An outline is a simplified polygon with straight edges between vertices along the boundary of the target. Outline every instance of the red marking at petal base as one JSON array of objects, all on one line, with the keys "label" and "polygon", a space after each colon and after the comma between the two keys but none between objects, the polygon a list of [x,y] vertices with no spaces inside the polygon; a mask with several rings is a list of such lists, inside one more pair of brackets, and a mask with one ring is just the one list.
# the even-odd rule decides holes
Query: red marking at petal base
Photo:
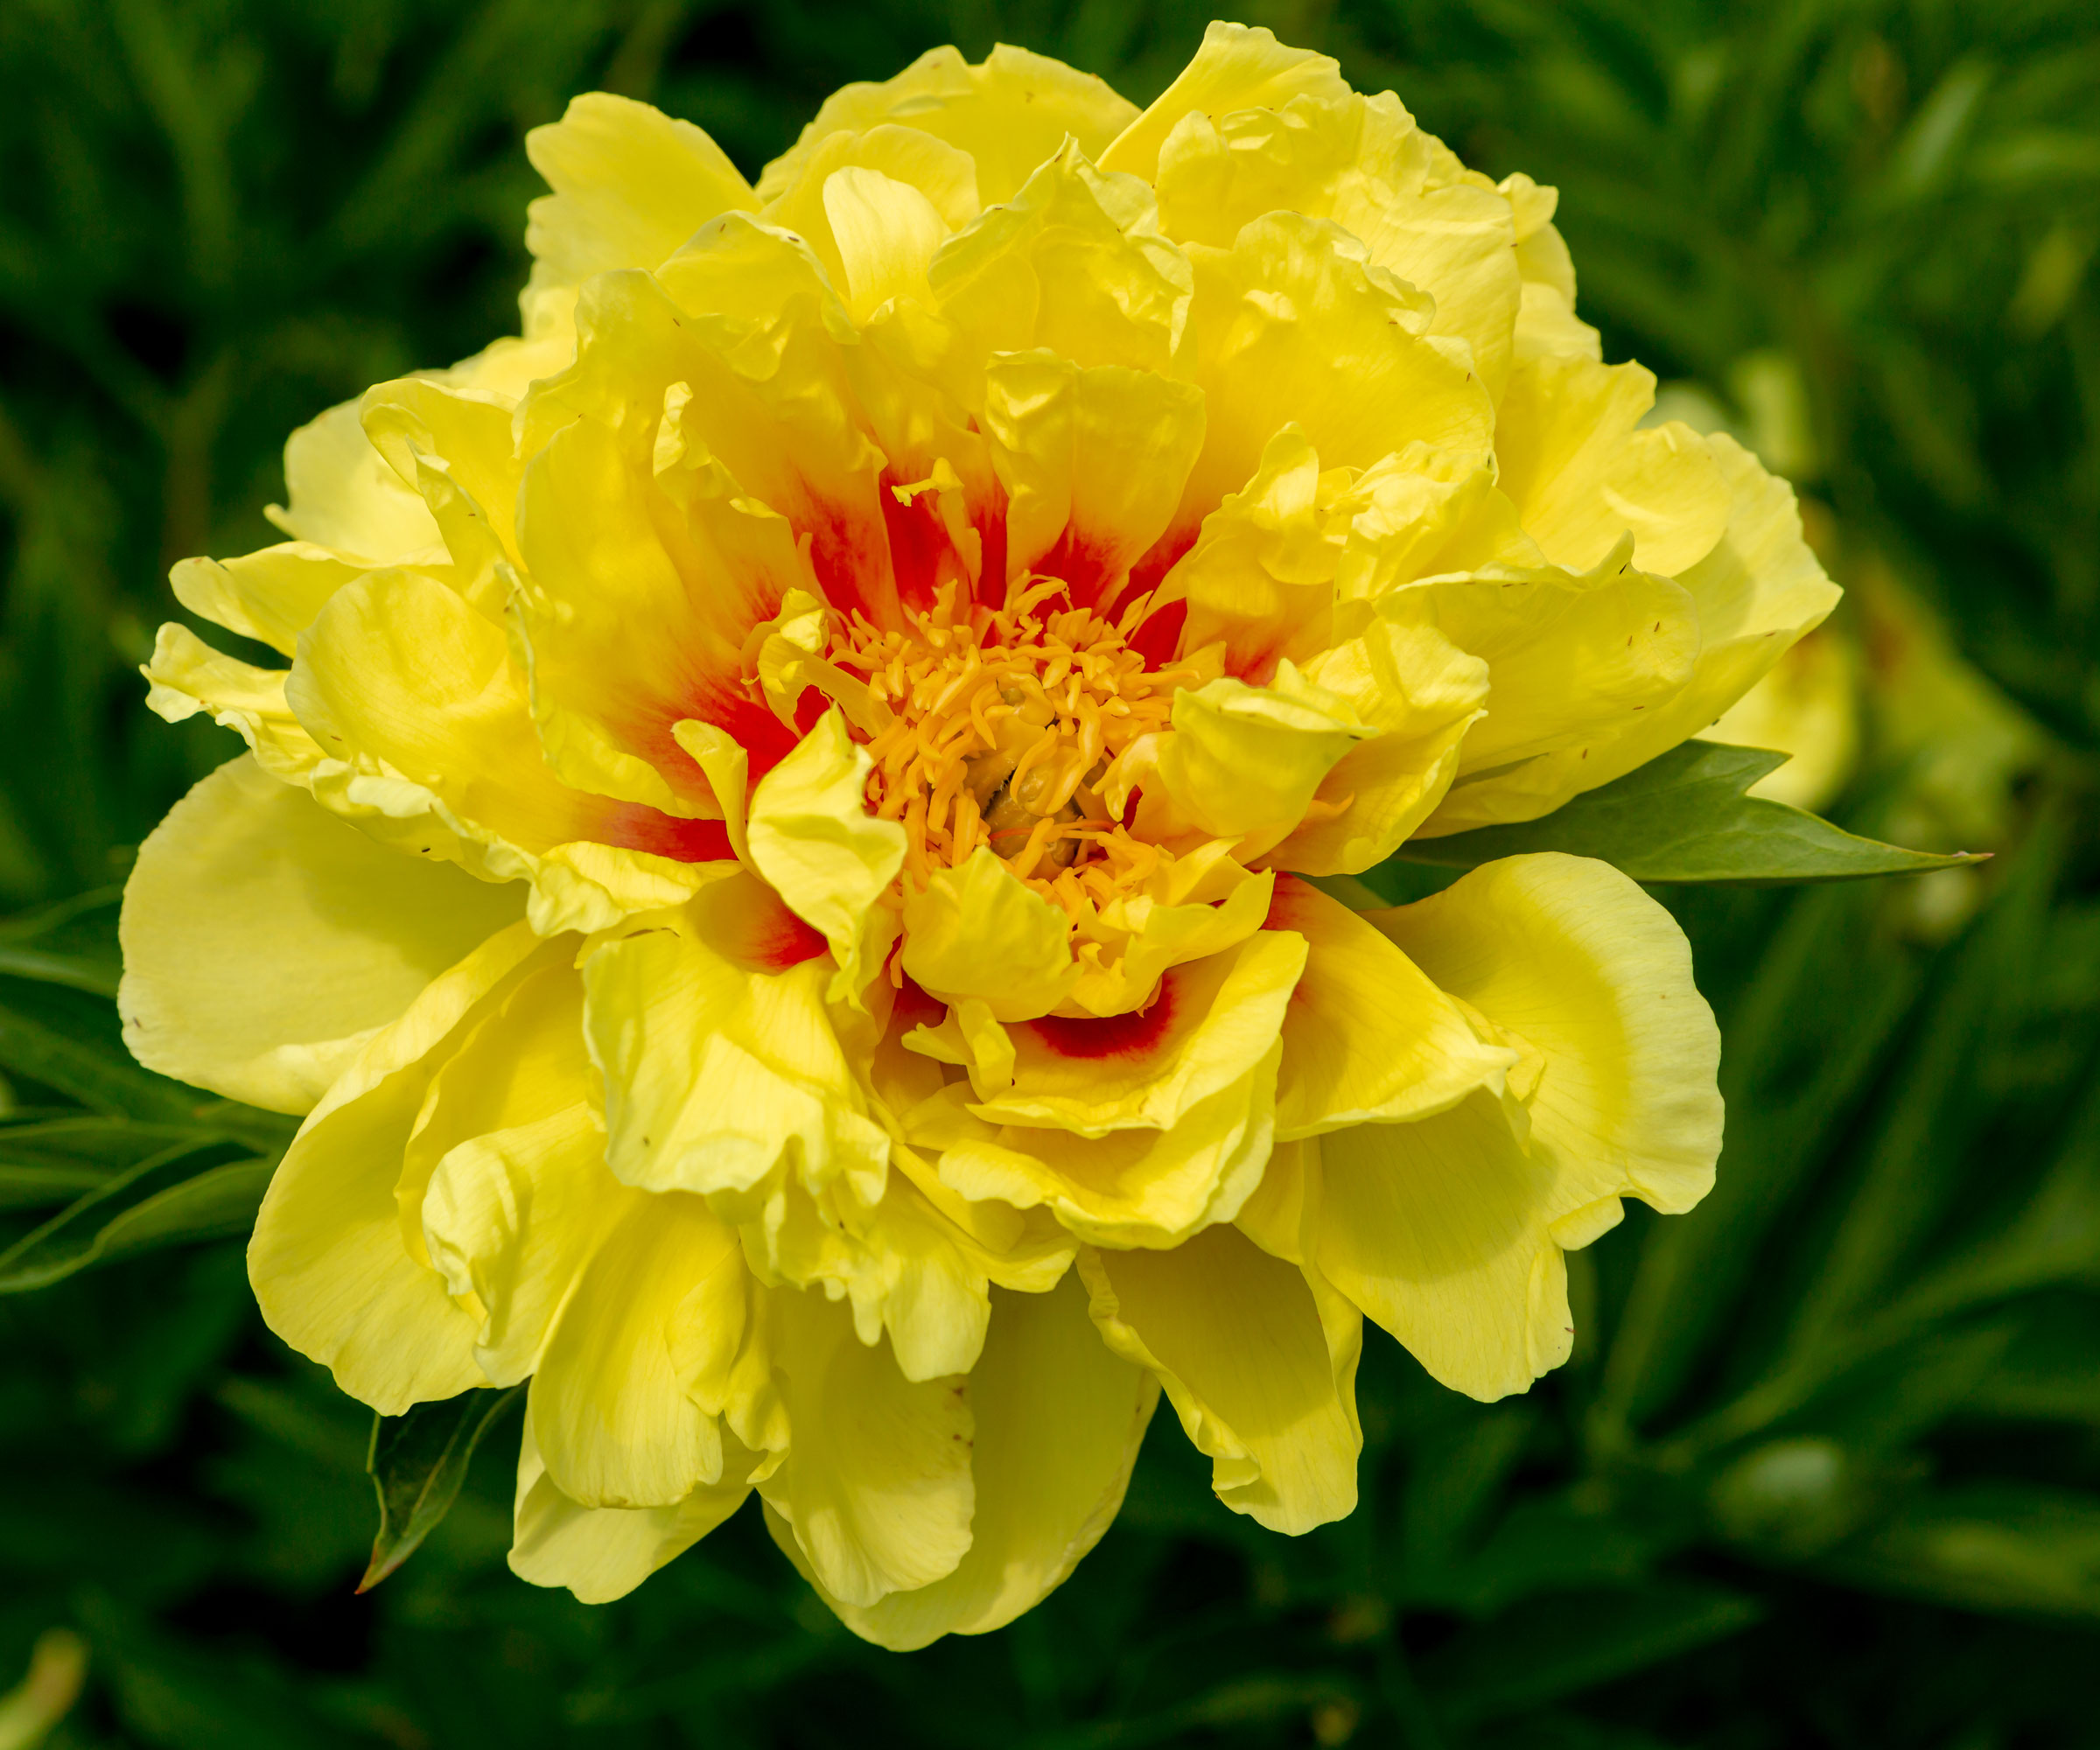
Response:
[{"label": "red marking at petal base", "polygon": [[915,1026],[938,1027],[945,1018],[948,1006],[928,994],[906,974],[898,989],[892,1008],[889,1031],[893,1033],[907,1031]]},{"label": "red marking at petal base", "polygon": [[1129,647],[1138,653],[1150,668],[1166,667],[1177,654],[1186,618],[1187,604],[1184,599],[1170,602],[1149,616],[1135,631],[1129,640]]},{"label": "red marking at petal base", "polygon": [[[716,684],[690,696],[680,715],[720,728],[745,749],[747,758],[747,787],[753,786],[795,746],[798,738],[764,705],[755,702],[727,684]],[[679,758],[690,759],[681,748]]]},{"label": "red marking at petal base", "polygon": [[668,816],[643,804],[626,804],[617,809],[605,833],[603,843],[690,864],[733,859],[734,854],[723,821],[688,819]]},{"label": "red marking at petal base", "polygon": [[752,948],[752,959],[769,971],[782,972],[827,952],[829,945],[823,935],[782,904],[757,936]]},{"label": "red marking at petal base", "polygon": [[1130,566],[1130,585],[1124,598],[1128,599],[1156,588],[1194,545],[1200,531],[1200,523],[1193,523],[1183,528],[1171,528]]},{"label": "red marking at petal base", "polygon": [[1098,608],[1110,587],[1125,574],[1110,564],[1109,554],[1094,545],[1083,531],[1076,530],[1068,523],[1055,544],[1030,567],[1032,572],[1064,581],[1068,598],[1074,607]]},{"label": "red marking at petal base", "polygon": [[906,611],[926,612],[934,606],[942,583],[948,577],[962,578],[966,571],[938,513],[936,494],[929,491],[914,496],[908,503],[900,501],[892,490],[893,476],[886,472],[880,482],[880,499],[898,598]]},{"label": "red marking at petal base", "polygon": [[1294,875],[1279,872],[1273,886],[1270,904],[1263,928],[1281,930],[1297,930],[1299,927],[1298,920],[1306,912],[1319,903],[1318,891]]},{"label": "red marking at petal base", "polygon": [[1142,1057],[1157,1047],[1172,1022],[1175,1003],[1172,974],[1163,980],[1156,999],[1148,1009],[1103,1018],[1074,1018],[1050,1016],[1018,1025],[1032,1031],[1046,1049],[1069,1058],[1086,1060]]}]

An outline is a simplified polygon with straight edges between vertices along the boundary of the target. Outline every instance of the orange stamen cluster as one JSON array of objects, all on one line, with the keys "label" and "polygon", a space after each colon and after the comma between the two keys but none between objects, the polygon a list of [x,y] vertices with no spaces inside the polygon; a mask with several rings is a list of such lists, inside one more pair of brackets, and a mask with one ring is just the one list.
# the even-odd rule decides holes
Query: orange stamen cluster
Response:
[{"label": "orange stamen cluster", "polygon": [[1158,850],[1131,837],[1104,801],[1120,761],[1142,736],[1168,727],[1173,693],[1194,677],[1176,668],[1153,671],[1127,641],[1150,604],[1141,599],[1114,624],[1087,607],[1046,611],[1065,585],[1043,578],[1000,609],[957,605],[951,591],[902,630],[879,630],[862,621],[836,629],[828,657],[836,668],[864,682],[882,724],[865,741],[874,765],[867,792],[872,811],[906,828],[906,876],[923,885],[938,868],[961,865],[982,845],[1075,918],[1144,882],[1161,860]]}]

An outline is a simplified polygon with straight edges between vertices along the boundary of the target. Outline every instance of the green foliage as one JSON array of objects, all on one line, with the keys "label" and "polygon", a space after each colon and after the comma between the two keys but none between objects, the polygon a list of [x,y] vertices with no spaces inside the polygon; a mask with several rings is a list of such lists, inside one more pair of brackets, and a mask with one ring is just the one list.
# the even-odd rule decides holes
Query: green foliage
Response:
[{"label": "green foliage", "polygon": [[[1402,96],[1474,163],[1558,183],[1588,317],[1788,471],[1943,615],[1963,651],[2055,738],[1982,814],[2012,823],[1992,864],[1798,891],[1670,889],[1723,1025],[1729,1137],[1717,1191],[1689,1217],[1632,1220],[1572,1261],[1578,1350],[1527,1398],[1483,1407],[1442,1392],[1382,1338],[1363,1365],[1363,1506],[1348,1522],[1285,1541],[1224,1511],[1171,1420],[1155,1424],[1121,1521],[1066,1587],[1008,1631],[899,1658],[865,1648],[827,1617],[745,1516],[619,1605],[589,1609],[509,1576],[507,1424],[407,1567],[358,1599],[373,1547],[368,1415],[260,1329],[235,1234],[291,1127],[138,1070],[117,1034],[112,882],[173,796],[230,751],[222,731],[149,718],[136,682],[172,557],[260,543],[284,431],[381,375],[462,355],[509,323],[529,177],[517,136],[591,85],[647,94],[709,127],[753,170],[836,83],[888,73],[940,39],[980,53],[996,35],[1074,58],[1146,97],[1187,53],[1206,14],[1181,4],[582,1],[16,0],[0,31],[0,909],[29,911],[0,928],[0,1689],[54,1625],[87,1638],[89,1686],[53,1746],[556,1746],[1320,1744],[1731,1750],[1810,1745],[1959,1750],[2089,1745],[2100,1599],[2100,851],[2089,824],[2100,718],[2100,47],[2069,0],[1802,0],[1778,10],[1739,0],[1341,0],[1256,14]],[[386,1518],[404,1542],[458,1483],[480,1403],[392,1438],[425,1455]],[[1859,831],[1910,838],[1922,764],[1886,745],[1835,812]]]},{"label": "green foliage", "polygon": [[400,1418],[375,1418],[366,1465],[376,1488],[381,1520],[370,1561],[357,1589],[362,1593],[399,1569],[451,1510],[465,1481],[478,1443],[523,1390],[514,1386],[505,1391],[473,1391],[449,1402],[415,1406]]},{"label": "green foliage", "polygon": [[[1850,879],[1962,866],[1973,859],[1966,853],[1942,855],[1908,850],[1850,834],[1802,809],[1747,794],[1750,786],[1785,762],[1785,756],[1768,751],[1691,740],[1617,780],[1577,797],[1539,820],[1408,842],[1397,860],[1462,870],[1518,853],[1555,851],[1606,860],[1642,883],[1775,885]],[[1373,870],[1365,883],[1376,890],[1380,872]]]}]

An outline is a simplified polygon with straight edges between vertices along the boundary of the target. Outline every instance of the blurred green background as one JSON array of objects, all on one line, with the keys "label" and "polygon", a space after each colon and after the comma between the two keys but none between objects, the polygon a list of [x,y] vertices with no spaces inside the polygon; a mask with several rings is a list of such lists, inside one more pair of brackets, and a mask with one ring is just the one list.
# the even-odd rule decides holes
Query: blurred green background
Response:
[{"label": "blurred green background", "polygon": [[0,1712],[0,1750],[63,1746],[1942,1746],[1954,1750],[2100,1745],[2100,847],[2093,802],[2100,706],[2100,31],[2085,0],[1305,0],[1242,15],[1338,56],[1360,88],[1390,87],[1476,166],[1558,183],[1587,318],[1666,380],[1669,410],[1737,430],[1796,481],[1848,604],[1794,677],[1820,716],[1838,817],[1913,844],[1997,850],[1984,869],[1801,892],[1670,892],[1725,1027],[1728,1138],[1718,1191],[1691,1217],[1633,1220],[1572,1262],[1580,1329],[1574,1361],[1525,1398],[1483,1407],[1440,1391],[1382,1338],[1363,1366],[1363,1507],[1348,1522],[1289,1542],[1225,1512],[1170,1416],[1156,1423],[1121,1521],[1061,1592],[1008,1631],[900,1657],[862,1647],[812,1602],[746,1516],[617,1606],[589,1610],[508,1575],[508,1423],[430,1544],[374,1594],[352,1595],[374,1529],[364,1414],[260,1327],[237,1238],[286,1127],[136,1071],[116,1044],[112,896],[136,844],[187,783],[234,750],[224,731],[148,717],[138,677],[173,558],[262,544],[288,429],[376,379],[465,354],[513,325],[529,173],[519,136],[593,86],[648,98],[704,125],[754,174],[837,83],[887,74],[935,42],[1026,44],[1152,96],[1195,47],[1205,11],[1133,0],[8,0],[0,8],[0,1690],[43,1658]]}]

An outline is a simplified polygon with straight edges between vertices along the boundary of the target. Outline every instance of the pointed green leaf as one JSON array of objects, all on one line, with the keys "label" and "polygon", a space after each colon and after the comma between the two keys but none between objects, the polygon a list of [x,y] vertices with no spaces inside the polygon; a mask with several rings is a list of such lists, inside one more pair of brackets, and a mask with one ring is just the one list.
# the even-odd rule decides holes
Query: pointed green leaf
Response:
[{"label": "pointed green leaf", "polygon": [[199,1164],[210,1150],[226,1153],[230,1144],[207,1136],[180,1143],[116,1175],[0,1253],[0,1294],[41,1288],[94,1264],[151,1249],[243,1232],[251,1222],[274,1166],[270,1161],[245,1160]]},{"label": "pointed green leaf", "polygon": [[514,1386],[505,1391],[475,1390],[443,1403],[418,1405],[400,1418],[375,1417],[367,1467],[374,1481],[382,1516],[368,1569],[358,1587],[360,1593],[376,1586],[402,1565],[449,1512],[465,1480],[476,1445],[492,1424],[524,1388]]},{"label": "pointed green leaf", "polygon": [[[1984,860],[1977,852],[1939,855],[1911,850],[1856,836],[1804,810],[1746,794],[1750,786],[1784,762],[1786,756],[1768,751],[1690,740],[1609,784],[1576,797],[1542,819],[1407,843],[1393,861],[1463,869],[1518,854],[1556,851],[1606,860],[1642,883],[1732,883],[1768,885],[1840,880],[1958,866]],[[1376,889],[1382,886],[1376,869],[1365,879]]]}]

